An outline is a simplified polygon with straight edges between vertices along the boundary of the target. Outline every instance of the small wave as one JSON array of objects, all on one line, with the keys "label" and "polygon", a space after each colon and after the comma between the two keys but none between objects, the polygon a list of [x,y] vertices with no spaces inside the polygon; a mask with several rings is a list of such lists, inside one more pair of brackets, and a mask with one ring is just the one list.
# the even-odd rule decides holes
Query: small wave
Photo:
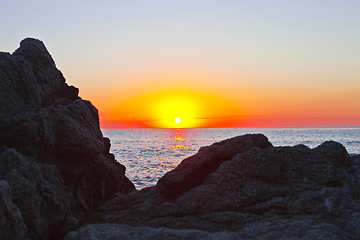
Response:
[{"label": "small wave", "polygon": [[360,144],[360,141],[349,141],[351,142],[346,142],[346,144]]}]

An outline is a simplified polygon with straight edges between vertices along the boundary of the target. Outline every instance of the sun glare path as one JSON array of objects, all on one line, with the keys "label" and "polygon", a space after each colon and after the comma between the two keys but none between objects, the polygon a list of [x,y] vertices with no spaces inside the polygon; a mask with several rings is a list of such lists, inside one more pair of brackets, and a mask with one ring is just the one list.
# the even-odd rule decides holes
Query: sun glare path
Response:
[{"label": "sun glare path", "polygon": [[176,122],[174,123],[180,123],[181,121],[182,120],[178,117],[176,117],[174,121]]}]

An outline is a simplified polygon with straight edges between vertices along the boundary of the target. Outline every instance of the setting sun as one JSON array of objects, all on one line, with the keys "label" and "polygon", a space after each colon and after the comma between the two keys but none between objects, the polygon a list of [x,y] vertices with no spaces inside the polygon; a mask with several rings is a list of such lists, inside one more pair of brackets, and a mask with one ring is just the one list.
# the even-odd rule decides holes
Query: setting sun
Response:
[{"label": "setting sun", "polygon": [[185,128],[208,127],[214,127],[225,126],[241,119],[242,113],[237,105],[225,99],[212,95],[190,91],[178,90],[151,93],[129,99],[117,105],[113,112],[113,120],[125,123],[130,127],[172,128]]}]

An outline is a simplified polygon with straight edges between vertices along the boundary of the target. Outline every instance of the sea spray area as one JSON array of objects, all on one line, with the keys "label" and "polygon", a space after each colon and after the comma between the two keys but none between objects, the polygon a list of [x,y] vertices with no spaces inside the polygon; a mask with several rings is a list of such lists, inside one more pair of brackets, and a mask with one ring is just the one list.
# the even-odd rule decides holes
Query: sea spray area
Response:
[{"label": "sea spray area", "polygon": [[[360,230],[360,154],[349,154],[345,146],[357,146],[357,135],[347,129],[358,131],[358,128],[334,128],[331,134],[324,134],[318,129],[309,134],[299,133],[314,139],[301,138],[305,143],[309,141],[313,146],[298,145],[296,134],[278,133],[280,146],[276,146],[273,135],[234,132],[234,129],[221,129],[232,134],[218,135],[206,129],[197,137],[190,137],[191,131],[169,129],[170,137],[169,144],[160,145],[163,133],[147,131],[133,130],[122,135],[131,135],[127,148],[117,147],[123,140],[112,136],[109,131],[104,138],[99,126],[98,110],[89,102],[80,98],[76,87],[69,86],[42,42],[35,39],[24,39],[14,54],[0,53],[0,204],[0,239],[62,239],[66,240],[145,239],[358,239]],[[131,144],[133,151],[148,152],[133,146],[140,140],[159,158],[164,151],[173,153],[184,159],[169,160],[169,164],[177,166],[164,174],[154,186],[136,190],[134,185],[125,175],[133,166],[124,165],[124,159],[134,159],[129,151]],[[146,138],[132,139],[136,132]],[[117,156],[110,152],[111,146],[118,151]],[[345,136],[339,133],[345,129],[350,135]],[[125,149],[124,155],[120,154],[120,149]],[[218,141],[223,136],[228,139]]]},{"label": "sea spray area", "polygon": [[118,161],[127,167],[126,174],[135,185],[137,189],[155,185],[158,180],[167,172],[173,169],[185,158],[195,154],[203,146],[207,146],[219,141],[233,137],[250,133],[262,133],[268,137],[270,142],[275,146],[294,146],[299,144],[303,144],[311,148],[315,147],[326,141],[332,140],[341,143],[347,150],[351,154],[360,154],[360,127],[290,127],[285,128],[209,128],[187,129],[102,129],[103,135],[111,139],[111,147],[110,152],[113,153]]}]

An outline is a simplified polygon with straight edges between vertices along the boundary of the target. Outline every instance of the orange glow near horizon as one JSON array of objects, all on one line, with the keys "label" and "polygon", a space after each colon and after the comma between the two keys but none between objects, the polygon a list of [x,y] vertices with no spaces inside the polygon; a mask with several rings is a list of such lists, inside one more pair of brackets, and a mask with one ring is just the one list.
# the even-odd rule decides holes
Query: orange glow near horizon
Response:
[{"label": "orange glow near horizon", "polygon": [[229,123],[239,120],[243,114],[237,105],[225,99],[213,95],[181,90],[167,91],[152,93],[132,98],[120,103],[113,109],[112,118],[116,121],[126,123],[131,127],[169,128],[185,128],[208,127],[222,127]]},{"label": "orange glow near horizon", "polygon": [[[301,127],[324,126],[359,126],[360,118],[356,89],[335,96],[332,91],[325,92],[307,91],[300,87],[276,89],[272,91],[267,91],[271,88],[251,88],[244,86],[237,88],[229,88],[227,92],[220,89],[216,91],[209,87],[201,89],[189,85],[189,89],[195,89],[191,91],[184,90],[184,84],[181,90],[164,90],[163,84],[157,84],[153,81],[154,88],[148,88],[150,93],[146,93],[142,87],[138,92],[132,91],[127,91],[128,94],[126,98],[118,93],[101,98],[97,95],[87,99],[94,99],[94,105],[99,108],[100,128],[204,128],[237,127]],[[181,120],[178,124],[174,121],[177,117]],[[212,94],[201,93],[202,90]],[[160,89],[157,93],[155,89]]]}]

